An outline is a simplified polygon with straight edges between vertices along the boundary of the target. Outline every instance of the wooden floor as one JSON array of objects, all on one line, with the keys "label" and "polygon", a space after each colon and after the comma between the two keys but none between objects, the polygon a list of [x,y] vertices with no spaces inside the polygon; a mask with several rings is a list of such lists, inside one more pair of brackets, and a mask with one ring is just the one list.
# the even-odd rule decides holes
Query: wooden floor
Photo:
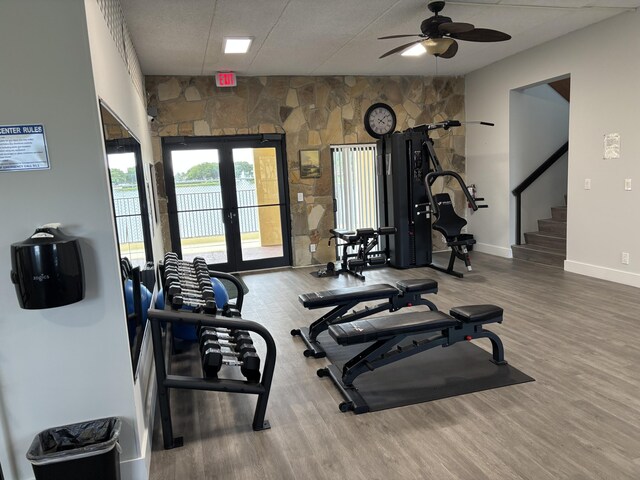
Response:
[{"label": "wooden floor", "polygon": [[[304,310],[297,300],[298,293],[362,284],[352,277],[314,278],[310,268],[247,274],[243,277],[250,290],[243,312],[245,318],[260,321],[269,328],[279,346],[275,378],[267,416],[273,428],[257,433],[251,430],[255,396],[192,391],[172,391],[175,434],[184,435],[185,447],[164,452],[157,420],[151,465],[152,479],[437,479],[535,479],[640,479],[640,349],[638,345],[640,290],[569,273],[559,269],[475,253],[472,259],[476,270],[461,280],[426,268],[407,270],[382,269],[366,272],[366,283],[393,282],[398,279],[429,277],[439,280],[439,295],[432,297],[441,311],[463,304],[494,303],[505,308],[505,323],[489,327],[502,337],[508,362],[535,378],[535,382],[358,416],[337,411],[341,398],[330,380],[317,378],[315,371],[327,361],[303,358],[303,343],[288,333],[292,328],[307,325],[320,314]],[[179,370],[198,373],[200,369],[185,358],[175,360]]]}]

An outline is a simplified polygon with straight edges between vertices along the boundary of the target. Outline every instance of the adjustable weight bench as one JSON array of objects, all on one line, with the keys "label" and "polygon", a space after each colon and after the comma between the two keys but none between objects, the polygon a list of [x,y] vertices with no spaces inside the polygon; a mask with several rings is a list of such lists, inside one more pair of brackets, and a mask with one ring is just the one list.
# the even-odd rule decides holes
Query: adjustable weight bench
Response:
[{"label": "adjustable weight bench", "polygon": [[[335,237],[338,248],[342,248],[342,254],[339,255],[341,264],[339,270],[335,270],[335,274],[346,272],[364,281],[363,270],[368,267],[377,266],[384,266],[387,262],[387,257],[384,251],[375,251],[374,248],[379,245],[378,239],[380,235],[390,235],[396,232],[396,227],[381,227],[377,229],[371,228],[360,228],[355,231],[349,230],[330,229],[331,236],[329,242]],[[349,248],[357,248],[357,252],[349,253]],[[331,270],[328,264],[326,272]],[[339,238],[343,243],[337,244]]]},{"label": "adjustable weight bench", "polygon": [[[402,308],[417,305],[426,305],[431,311],[437,311],[437,307],[430,301],[423,298],[423,294],[436,294],[438,290],[438,285],[436,281],[429,279],[409,279],[396,282],[396,287],[388,284],[376,284],[301,294],[297,297],[304,307],[311,310],[329,307],[335,307],[307,327],[291,330],[291,336],[300,336],[308,348],[304,352],[305,357],[324,358],[326,354],[322,346],[318,343],[317,338],[320,333],[326,330],[331,326],[349,322],[381,312],[386,311],[394,312]],[[360,303],[374,300],[385,300],[374,307],[365,307],[358,311],[346,313]]]},{"label": "adjustable weight bench", "polygon": [[[492,345],[492,361],[499,365],[505,365],[503,344],[496,334],[483,328],[487,323],[503,323],[503,309],[494,305],[470,305],[452,308],[449,315],[439,311],[417,312],[360,320],[328,326],[330,336],[341,346],[345,346],[373,342],[358,354],[345,363],[342,371],[334,365],[316,371],[319,377],[329,376],[337,387],[345,400],[338,407],[344,412],[351,410],[356,414],[369,412],[369,406],[353,384],[358,376],[433,348],[438,346],[447,347],[459,342],[488,337]],[[402,345],[399,345],[406,337],[424,335],[435,334],[422,340],[414,339]]]}]

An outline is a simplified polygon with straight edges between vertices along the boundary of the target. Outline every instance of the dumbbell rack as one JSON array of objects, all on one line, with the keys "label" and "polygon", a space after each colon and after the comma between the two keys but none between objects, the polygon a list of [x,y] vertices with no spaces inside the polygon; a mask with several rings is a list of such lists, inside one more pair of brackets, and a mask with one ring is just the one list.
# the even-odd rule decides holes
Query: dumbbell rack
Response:
[{"label": "dumbbell rack", "polygon": [[[174,388],[251,394],[258,395],[252,426],[255,431],[269,429],[270,425],[265,416],[276,360],[276,346],[273,338],[266,328],[255,322],[239,319],[223,318],[214,315],[193,313],[180,311],[165,311],[152,309],[147,313],[151,324],[152,336],[163,436],[164,448],[168,449],[183,446],[183,437],[173,437],[173,431],[170,406],[169,389]],[[170,355],[164,353],[172,351],[171,325],[176,322],[180,322],[197,326],[247,330],[257,334],[263,338],[266,344],[266,354],[260,382],[254,383],[242,380],[218,378],[208,378],[172,375],[170,371]],[[162,326],[163,321],[167,323],[166,345],[163,345]]]},{"label": "dumbbell rack", "polygon": [[[164,448],[168,449],[183,446],[183,437],[174,437],[171,415],[169,389],[173,388],[253,394],[258,396],[252,427],[256,431],[268,429],[270,425],[265,416],[276,360],[276,347],[273,338],[267,329],[258,323],[246,320],[220,316],[220,311],[206,309],[207,313],[195,313],[179,309],[169,301],[165,301],[165,310],[150,309],[148,315],[151,326],[155,366],[163,434]],[[171,353],[173,349],[172,327],[174,323],[192,325],[197,331],[207,327],[215,329],[242,330],[258,334],[264,339],[266,346],[266,353],[260,381],[249,381],[233,379],[205,377],[179,376],[171,374]],[[239,314],[236,309],[224,309],[221,314],[230,316]],[[163,338],[163,324],[166,324],[165,333]]]}]

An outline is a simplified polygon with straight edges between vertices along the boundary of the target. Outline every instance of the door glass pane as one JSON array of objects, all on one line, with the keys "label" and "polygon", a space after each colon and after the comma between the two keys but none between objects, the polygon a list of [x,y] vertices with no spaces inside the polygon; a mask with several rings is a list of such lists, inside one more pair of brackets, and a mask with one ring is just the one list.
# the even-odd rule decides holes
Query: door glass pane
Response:
[{"label": "door glass pane", "polygon": [[131,152],[107,154],[107,156],[112,188],[118,241],[121,255],[128,257],[134,266],[141,266],[145,264],[146,259],[140,202],[140,193],[136,173],[136,154]]},{"label": "door glass pane", "polygon": [[238,212],[238,220],[240,226],[242,261],[255,260],[267,258],[282,257],[284,253],[282,236],[280,191],[278,182],[277,159],[276,149],[272,147],[263,148],[239,148],[233,149],[233,156]]},{"label": "door glass pane", "polygon": [[210,264],[227,263],[226,236],[223,213],[222,193],[220,184],[219,153],[215,148],[205,150],[175,150],[171,152],[176,195],[176,204],[181,241],[182,252],[184,260],[191,260],[196,256],[204,257]]},{"label": "door glass pane", "polygon": [[280,210],[280,206],[266,206],[239,208],[238,212],[241,231],[241,241],[242,261],[279,257],[284,256]]}]

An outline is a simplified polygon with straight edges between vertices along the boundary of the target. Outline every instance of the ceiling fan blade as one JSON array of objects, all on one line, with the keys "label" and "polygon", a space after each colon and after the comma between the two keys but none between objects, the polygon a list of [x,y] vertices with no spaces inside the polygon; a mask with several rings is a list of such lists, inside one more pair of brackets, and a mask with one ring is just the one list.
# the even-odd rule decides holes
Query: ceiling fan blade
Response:
[{"label": "ceiling fan blade", "polygon": [[410,46],[414,45],[415,44],[420,43],[424,40],[420,39],[400,46],[391,50],[387,52],[378,58],[380,59],[384,58],[388,56],[406,49]]},{"label": "ceiling fan blade", "polygon": [[471,31],[475,29],[474,25],[469,23],[455,22],[451,22],[447,23],[443,23],[437,26],[440,32],[446,34],[454,34],[463,33]]},{"label": "ceiling fan blade", "polygon": [[391,39],[409,37],[418,37],[418,36],[422,37],[424,35],[418,34],[401,34],[397,35],[394,35],[379,37],[378,40],[387,39]]},{"label": "ceiling fan blade", "polygon": [[506,41],[512,38],[509,34],[495,30],[482,28],[476,28],[470,31],[459,33],[454,33],[450,34],[451,37],[460,40],[476,42],[495,42]]},{"label": "ceiling fan blade", "polygon": [[455,40],[451,40],[454,42],[451,45],[443,54],[439,55],[440,58],[451,58],[455,56],[458,50],[458,44]]}]

